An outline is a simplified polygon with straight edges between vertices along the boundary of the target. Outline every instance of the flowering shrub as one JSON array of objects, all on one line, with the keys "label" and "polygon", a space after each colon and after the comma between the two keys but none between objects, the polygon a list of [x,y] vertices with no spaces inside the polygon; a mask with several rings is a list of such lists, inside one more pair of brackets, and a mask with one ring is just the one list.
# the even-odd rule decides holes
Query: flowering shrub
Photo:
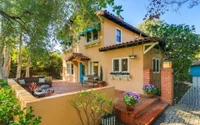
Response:
[{"label": "flowering shrub", "polygon": [[140,99],[140,95],[138,93],[134,92],[126,91],[128,92],[124,92],[123,99],[123,100],[125,104],[125,105],[129,105],[136,104]]},{"label": "flowering shrub", "polygon": [[156,94],[157,93],[157,89],[154,85],[150,84],[146,84],[143,86],[143,90],[148,94]]}]

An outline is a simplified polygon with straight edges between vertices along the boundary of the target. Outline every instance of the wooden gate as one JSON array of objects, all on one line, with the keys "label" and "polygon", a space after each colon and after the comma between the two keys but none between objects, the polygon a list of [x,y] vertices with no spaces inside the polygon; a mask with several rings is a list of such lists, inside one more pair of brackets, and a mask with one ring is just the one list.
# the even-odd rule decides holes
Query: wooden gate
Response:
[{"label": "wooden gate", "polygon": [[161,76],[160,72],[158,73],[153,73],[152,71],[152,84],[156,86],[158,88],[158,92],[157,95],[158,95],[162,94],[160,93],[161,87]]}]

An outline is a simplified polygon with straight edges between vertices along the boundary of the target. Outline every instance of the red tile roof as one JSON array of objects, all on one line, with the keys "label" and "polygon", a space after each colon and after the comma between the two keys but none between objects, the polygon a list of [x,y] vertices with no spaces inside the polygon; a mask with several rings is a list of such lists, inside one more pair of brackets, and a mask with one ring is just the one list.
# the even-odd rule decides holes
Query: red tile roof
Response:
[{"label": "red tile roof", "polygon": [[114,15],[114,14],[111,13],[106,10],[100,10],[95,12],[97,16],[98,15],[103,16],[108,19],[112,21],[125,28],[135,33],[144,37],[148,37],[148,35],[138,29],[133,26],[129,24],[119,17]]},{"label": "red tile roof", "polygon": [[66,61],[69,61],[73,59],[74,58],[76,58],[80,60],[90,60],[90,58],[86,56],[85,56],[81,53],[74,53],[69,57],[68,58]]},{"label": "red tile roof", "polygon": [[132,41],[125,42],[119,43],[121,44],[116,44],[112,45],[99,48],[99,51],[102,52],[116,49],[128,47],[140,45],[145,43],[158,42],[160,43],[161,42],[158,38],[154,37],[147,37],[143,38],[139,38]]}]

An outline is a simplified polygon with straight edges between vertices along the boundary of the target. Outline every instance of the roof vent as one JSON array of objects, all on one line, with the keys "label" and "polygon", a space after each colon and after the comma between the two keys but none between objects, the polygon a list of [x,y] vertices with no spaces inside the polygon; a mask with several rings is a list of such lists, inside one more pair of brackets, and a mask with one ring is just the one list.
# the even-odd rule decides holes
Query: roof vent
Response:
[{"label": "roof vent", "polygon": [[124,19],[120,14],[117,18],[121,20],[125,20]]}]

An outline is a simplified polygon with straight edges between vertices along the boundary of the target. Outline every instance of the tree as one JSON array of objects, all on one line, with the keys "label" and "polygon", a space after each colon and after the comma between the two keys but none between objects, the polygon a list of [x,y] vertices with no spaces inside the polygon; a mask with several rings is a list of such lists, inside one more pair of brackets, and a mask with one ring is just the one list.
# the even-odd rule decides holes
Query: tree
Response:
[{"label": "tree", "polygon": [[186,4],[188,4],[188,8],[190,8],[190,9],[194,7],[199,5],[200,4],[200,0],[152,0],[147,7],[147,14],[145,16],[144,20],[150,18],[148,19],[158,18],[162,15],[165,14],[166,11],[170,11],[168,10],[171,9],[171,8],[176,11],[180,9],[179,8]]},{"label": "tree", "polygon": [[[47,50],[50,50],[49,47],[52,41],[56,41],[57,34],[60,30],[66,24],[67,20],[72,19],[73,16],[73,23],[68,23],[68,26],[72,28],[74,32],[80,32],[83,28],[88,26],[88,22],[92,22],[94,20],[93,17],[95,11],[101,9],[106,8],[108,4],[114,8],[112,9],[118,13],[122,11],[121,6],[114,5],[114,0],[108,0],[104,1],[100,0],[43,0],[0,0],[0,12],[1,20],[2,24],[0,29],[5,29],[0,35],[0,39],[1,43],[0,48],[0,79],[3,79],[4,74],[2,65],[3,58],[2,54],[5,43],[5,41],[8,37],[8,32],[14,38],[16,42],[21,42],[19,33],[23,33],[23,37],[26,37],[26,41],[24,44],[29,50],[30,59],[27,61],[34,60],[33,57],[39,57],[33,55],[37,53],[35,53],[34,49],[40,45]],[[20,68],[20,58],[19,56],[18,65],[18,75]],[[9,25],[13,32],[6,30]],[[83,27],[79,29],[73,27],[77,25]],[[27,67],[27,75],[28,73],[29,66]],[[6,23],[8,25],[2,25]],[[20,50],[19,53],[20,55]]]},{"label": "tree", "polygon": [[144,32],[151,35],[152,36],[157,37],[162,41],[161,43],[163,48],[163,52],[164,58],[172,61],[173,65],[175,80],[182,81],[188,80],[189,76],[189,68],[191,65],[193,60],[195,60],[196,56],[200,51],[200,40],[199,36],[195,33],[195,28],[194,26],[190,26],[183,24],[168,24],[162,21],[156,20],[148,20],[140,24],[139,28]]}]

